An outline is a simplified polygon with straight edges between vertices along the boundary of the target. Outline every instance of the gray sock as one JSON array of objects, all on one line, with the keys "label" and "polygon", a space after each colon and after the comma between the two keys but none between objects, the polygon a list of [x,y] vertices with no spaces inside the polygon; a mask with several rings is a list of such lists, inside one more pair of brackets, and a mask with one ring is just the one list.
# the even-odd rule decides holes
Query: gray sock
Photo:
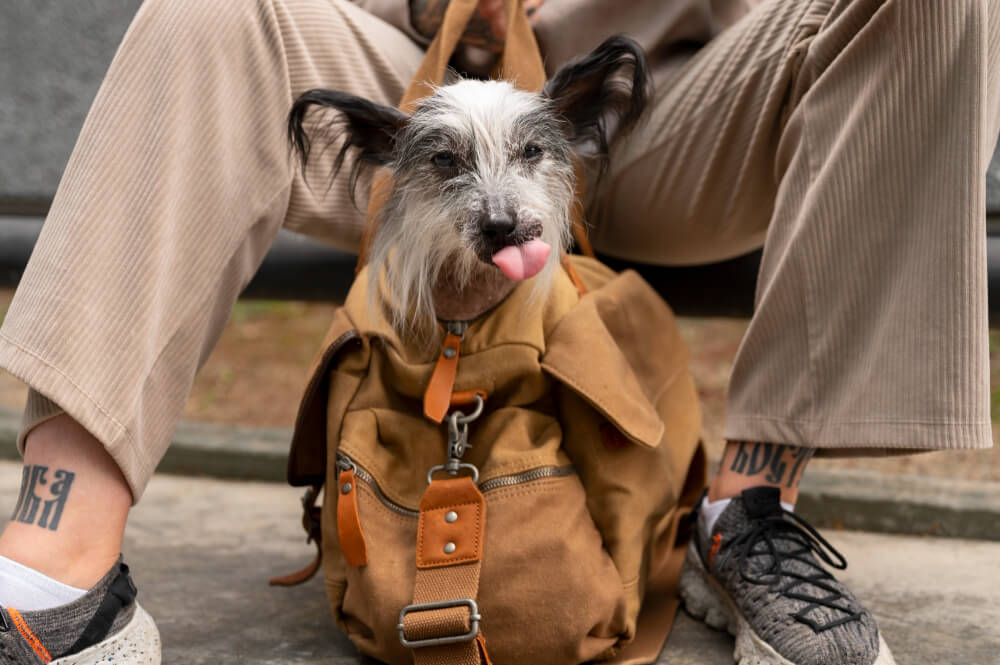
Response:
[{"label": "gray sock", "polygon": [[[63,656],[78,640],[97,612],[121,570],[122,562],[120,557],[102,579],[81,598],[65,605],[45,610],[19,613],[20,618],[53,659]],[[4,662],[4,656],[11,656],[19,646],[26,656],[32,655],[31,649],[6,608],[0,608],[0,662]],[[113,621],[106,638],[118,632],[132,619],[135,608],[134,600],[120,610]],[[8,630],[3,632],[4,621],[9,625]],[[16,663],[22,662],[16,658],[11,662]],[[36,662],[26,659],[26,663]]]}]

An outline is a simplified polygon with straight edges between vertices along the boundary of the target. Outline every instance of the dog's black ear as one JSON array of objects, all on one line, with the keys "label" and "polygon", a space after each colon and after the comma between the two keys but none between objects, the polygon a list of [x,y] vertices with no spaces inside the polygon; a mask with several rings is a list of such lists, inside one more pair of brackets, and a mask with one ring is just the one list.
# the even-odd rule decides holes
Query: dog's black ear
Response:
[{"label": "dog's black ear", "polygon": [[318,106],[335,109],[340,112],[327,126],[314,127],[312,130],[322,132],[330,142],[340,136],[344,139],[334,164],[334,174],[342,167],[347,152],[356,148],[358,160],[352,180],[356,179],[357,169],[363,164],[385,165],[391,158],[396,136],[409,120],[409,116],[395,108],[375,103],[357,96],[333,90],[315,89],[302,94],[294,103],[288,118],[288,139],[304,167],[308,162],[312,146],[312,139],[303,124],[312,106]]},{"label": "dog's black ear", "polygon": [[633,128],[644,110],[649,93],[650,83],[645,55],[639,45],[633,39],[623,36],[613,36],[605,41],[588,55],[561,68],[545,85],[543,93],[554,102],[555,110],[567,120],[572,142],[583,152],[594,153],[604,159],[607,155],[609,142],[617,135],[626,133]]}]

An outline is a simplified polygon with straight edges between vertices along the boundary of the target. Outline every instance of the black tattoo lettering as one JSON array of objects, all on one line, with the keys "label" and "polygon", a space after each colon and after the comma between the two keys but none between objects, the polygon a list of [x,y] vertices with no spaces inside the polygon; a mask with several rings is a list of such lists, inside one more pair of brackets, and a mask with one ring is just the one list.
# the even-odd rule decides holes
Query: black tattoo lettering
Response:
[{"label": "black tattoo lettering", "polygon": [[[41,465],[25,466],[23,471],[22,484],[18,500],[12,519],[25,524],[36,524],[40,527],[55,531],[58,527],[75,475],[75,473],[60,469],[54,471],[51,484],[48,476],[49,468]],[[51,498],[45,498],[39,494],[46,494]],[[43,492],[44,487],[48,487],[48,492]]]},{"label": "black tattoo lettering", "polygon": [[768,465],[771,459],[773,450],[771,444],[761,443],[754,443],[748,455],[747,450],[748,443],[744,442],[740,442],[738,451],[731,467],[731,470],[741,474],[752,476],[760,474]]},{"label": "black tattoo lettering", "polygon": [[760,474],[768,466],[774,449],[768,444],[761,444],[759,443],[754,445],[747,471],[747,474],[752,476]]},{"label": "black tattoo lettering", "polygon": [[41,500],[35,493],[35,488],[46,484],[46,474],[49,468],[41,466],[26,466],[23,471],[21,497],[19,504],[20,513],[16,514],[16,519],[22,523],[33,524],[35,520]]},{"label": "black tattoo lettering", "polygon": [[69,490],[75,478],[75,474],[64,470],[56,470],[54,474],[55,480],[49,489],[53,498],[45,501],[42,514],[37,525],[43,528],[57,529],[68,495]]},{"label": "black tattoo lettering", "polygon": [[[803,466],[815,453],[815,449],[809,448],[798,447],[793,449],[791,453],[792,458],[796,460],[789,477],[786,487],[792,488],[797,476],[801,479],[801,475],[799,471]],[[804,472],[804,468],[801,470]]]},{"label": "black tattoo lettering", "polygon": [[749,457],[746,452],[744,442],[739,442],[737,451],[732,464],[730,470],[738,473],[743,474],[747,463],[749,461]]},{"label": "black tattoo lettering", "polygon": [[781,483],[788,465],[783,459],[785,451],[787,446],[778,444],[775,448],[771,457],[771,462],[769,468],[769,472],[765,478],[768,483],[777,484]]},{"label": "black tattoo lettering", "polygon": [[764,482],[775,485],[786,483],[786,487],[792,488],[805,464],[812,456],[816,449],[779,444],[738,442],[738,447],[729,470],[743,475],[754,476],[765,473]]},{"label": "black tattoo lettering", "polygon": [[16,520],[19,513],[22,507],[25,497],[27,485],[28,485],[27,480],[29,472],[28,467],[25,467],[22,472],[22,481],[18,498],[13,513],[10,518],[11,521]]}]

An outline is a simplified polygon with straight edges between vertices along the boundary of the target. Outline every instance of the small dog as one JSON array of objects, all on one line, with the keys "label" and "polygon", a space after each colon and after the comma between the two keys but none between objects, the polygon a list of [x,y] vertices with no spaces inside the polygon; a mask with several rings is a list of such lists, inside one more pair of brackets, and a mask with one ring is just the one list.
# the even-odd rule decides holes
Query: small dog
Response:
[{"label": "small dog", "polygon": [[571,238],[570,206],[574,204],[574,152],[604,170],[611,138],[634,127],[645,106],[649,85],[644,53],[633,40],[620,36],[610,38],[588,55],[561,68],[538,94],[524,92],[503,81],[462,80],[439,88],[410,115],[347,93],[320,89],[307,92],[295,102],[288,120],[289,139],[304,168],[310,157],[311,142],[305,125],[308,113],[315,106],[336,109],[328,135],[342,143],[333,168],[338,173],[348,152],[356,155],[351,175],[352,192],[363,168],[381,165],[391,170],[393,188],[381,212],[370,253],[369,289],[400,336],[430,329],[439,317],[465,321],[493,306],[521,280],[535,278],[534,293],[543,294]]}]

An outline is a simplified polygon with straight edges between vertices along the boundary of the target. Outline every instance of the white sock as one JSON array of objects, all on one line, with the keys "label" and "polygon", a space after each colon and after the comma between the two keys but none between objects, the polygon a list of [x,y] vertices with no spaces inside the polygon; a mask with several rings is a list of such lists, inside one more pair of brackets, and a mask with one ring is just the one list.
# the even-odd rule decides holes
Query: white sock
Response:
[{"label": "white sock", "polygon": [[87,591],[64,584],[26,566],[0,555],[0,605],[14,608],[21,611],[35,611],[53,608],[67,604],[85,595]]},{"label": "white sock", "polygon": [[718,518],[732,500],[728,498],[710,502],[706,496],[701,505],[698,516],[698,522],[699,528],[703,537],[708,538],[711,536],[713,528]]},{"label": "white sock", "polygon": [[[698,516],[698,524],[702,535],[706,538],[710,537],[715,524],[718,518],[725,509],[730,503],[731,499],[721,499],[717,501],[708,501],[707,495],[700,508]],[[787,512],[794,512],[794,504],[783,501],[779,502]]]}]

